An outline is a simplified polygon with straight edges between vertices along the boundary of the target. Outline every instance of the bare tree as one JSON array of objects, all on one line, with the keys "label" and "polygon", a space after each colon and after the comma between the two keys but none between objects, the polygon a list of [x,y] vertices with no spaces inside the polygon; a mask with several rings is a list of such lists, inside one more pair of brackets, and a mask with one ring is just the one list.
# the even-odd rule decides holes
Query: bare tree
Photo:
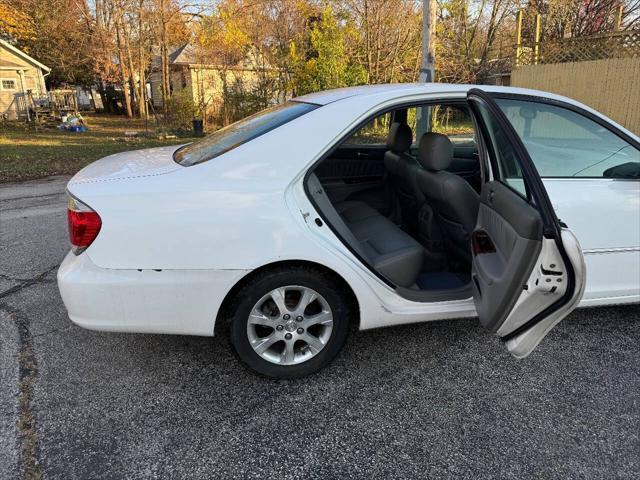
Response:
[{"label": "bare tree", "polygon": [[484,81],[490,72],[491,64],[491,53],[499,42],[504,40],[511,41],[515,13],[520,7],[520,0],[455,0],[449,1],[439,0],[437,33],[438,77],[440,81],[476,83]]},{"label": "bare tree", "polygon": [[616,25],[618,10],[622,7],[621,25],[622,29],[634,29],[640,25],[640,0],[532,0],[527,9],[533,16],[537,13],[543,15],[543,29],[542,34],[543,38],[579,37],[612,31]]}]

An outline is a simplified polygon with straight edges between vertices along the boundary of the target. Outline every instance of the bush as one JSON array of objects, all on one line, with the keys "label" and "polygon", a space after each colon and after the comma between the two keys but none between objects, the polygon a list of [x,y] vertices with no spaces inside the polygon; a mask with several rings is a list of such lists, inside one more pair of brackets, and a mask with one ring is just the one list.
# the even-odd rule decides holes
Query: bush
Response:
[{"label": "bush", "polygon": [[172,95],[172,97],[167,100],[167,113],[165,119],[166,127],[178,132],[191,131],[192,129],[192,121],[197,115],[197,108],[193,99],[188,90],[185,89]]},{"label": "bush", "polygon": [[242,119],[267,107],[270,101],[255,92],[245,90],[241,85],[235,84],[231,88],[227,88],[223,95],[223,103],[222,107],[225,123],[230,123]]}]

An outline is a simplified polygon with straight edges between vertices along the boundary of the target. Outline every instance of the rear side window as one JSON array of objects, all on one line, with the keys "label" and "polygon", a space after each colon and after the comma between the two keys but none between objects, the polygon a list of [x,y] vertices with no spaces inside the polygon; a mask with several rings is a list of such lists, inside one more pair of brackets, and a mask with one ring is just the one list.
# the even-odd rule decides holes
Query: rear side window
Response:
[{"label": "rear side window", "polygon": [[318,105],[291,101],[280,105],[269,108],[223,128],[198,141],[185,146],[175,152],[174,159],[177,163],[183,166],[190,166],[210,160],[293,120],[319,107]]},{"label": "rear side window", "polygon": [[382,146],[386,145],[387,138],[391,121],[391,114],[387,112],[373,119],[355,132],[342,143],[343,146],[356,146],[360,147],[371,146]]},{"label": "rear side window", "polygon": [[541,177],[571,177],[640,178],[640,151],[621,138],[598,123],[574,111],[553,105],[531,101],[504,99],[495,99],[520,137],[526,148]]},{"label": "rear side window", "polygon": [[417,143],[425,132],[434,132],[446,135],[455,147],[465,147],[475,149],[475,134],[473,121],[468,107],[459,105],[436,104],[432,105],[419,106],[408,110],[408,122],[416,134],[416,141]]}]

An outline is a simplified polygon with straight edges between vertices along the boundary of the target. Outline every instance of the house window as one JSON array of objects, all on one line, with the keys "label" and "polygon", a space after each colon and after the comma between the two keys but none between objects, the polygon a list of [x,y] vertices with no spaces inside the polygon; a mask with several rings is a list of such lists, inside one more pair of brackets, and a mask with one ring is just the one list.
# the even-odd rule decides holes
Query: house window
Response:
[{"label": "house window", "polygon": [[16,80],[14,79],[0,79],[2,90],[17,90]]}]

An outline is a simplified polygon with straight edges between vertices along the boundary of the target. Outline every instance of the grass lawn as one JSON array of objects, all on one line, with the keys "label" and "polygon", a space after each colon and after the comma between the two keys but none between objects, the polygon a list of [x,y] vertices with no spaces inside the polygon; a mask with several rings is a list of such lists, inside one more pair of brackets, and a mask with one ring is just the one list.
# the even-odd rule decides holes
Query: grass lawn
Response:
[{"label": "grass lawn", "polygon": [[[193,138],[158,139],[153,121],[149,121],[147,136],[144,121],[137,119],[128,119],[124,117],[98,114],[83,115],[89,131],[82,133],[74,133],[52,129],[39,129],[37,132],[23,124],[10,123],[0,124],[0,182],[18,181],[59,174],[73,174],[89,163],[108,155],[124,151],[192,142]],[[125,137],[124,131],[138,131],[139,137]]]}]

